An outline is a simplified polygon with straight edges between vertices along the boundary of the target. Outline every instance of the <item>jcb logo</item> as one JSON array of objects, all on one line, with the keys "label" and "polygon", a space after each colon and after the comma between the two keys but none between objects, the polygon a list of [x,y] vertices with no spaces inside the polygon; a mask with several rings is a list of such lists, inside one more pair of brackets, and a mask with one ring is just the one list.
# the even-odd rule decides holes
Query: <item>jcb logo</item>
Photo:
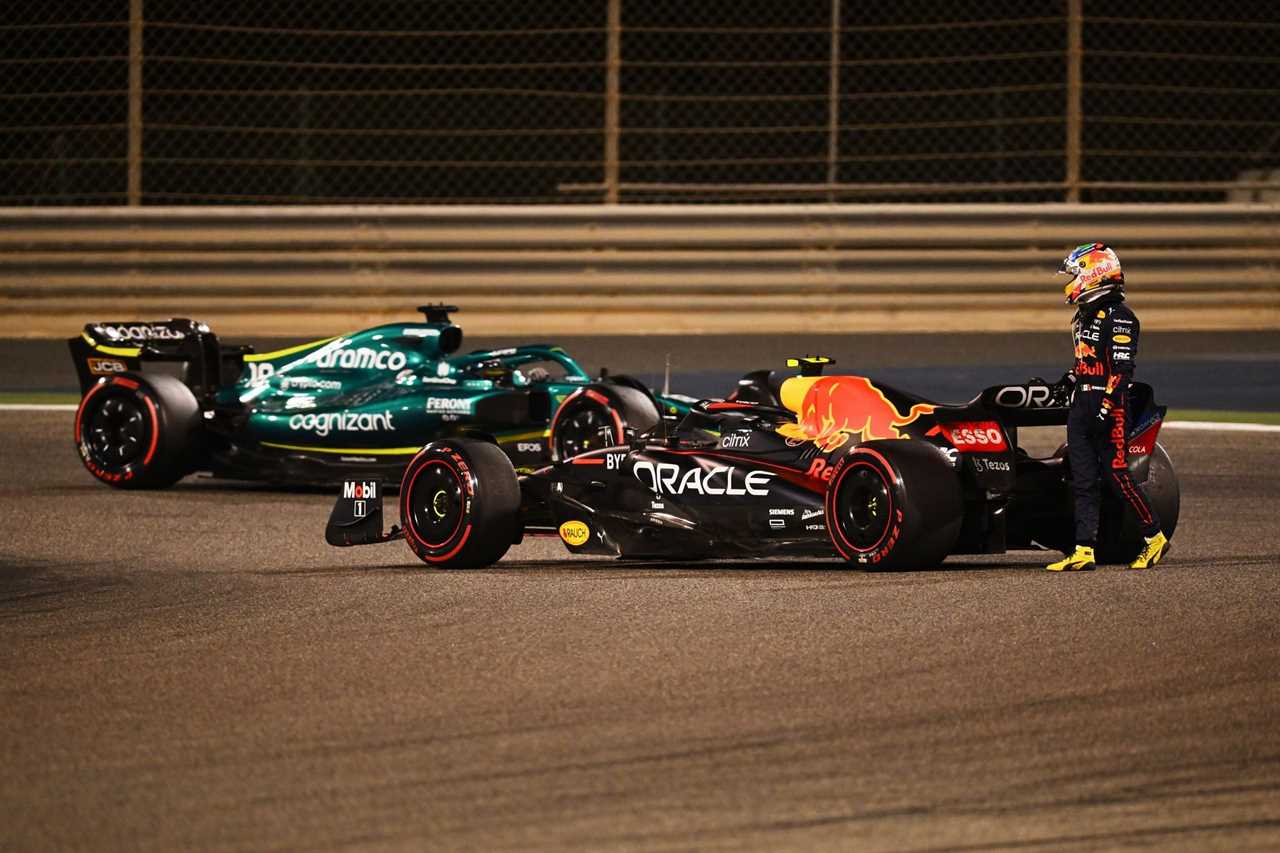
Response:
[{"label": "jcb logo", "polygon": [[127,366],[121,362],[115,360],[99,358],[89,358],[87,362],[90,372],[95,375],[107,375],[124,372]]}]

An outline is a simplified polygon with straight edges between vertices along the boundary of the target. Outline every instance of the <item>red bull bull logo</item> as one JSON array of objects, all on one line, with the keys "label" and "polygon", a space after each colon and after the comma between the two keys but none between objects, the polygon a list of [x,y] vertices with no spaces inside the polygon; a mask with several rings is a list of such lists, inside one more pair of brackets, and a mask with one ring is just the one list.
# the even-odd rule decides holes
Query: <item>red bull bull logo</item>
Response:
[{"label": "red bull bull logo", "polygon": [[863,376],[827,376],[823,377],[793,377],[782,384],[781,397],[785,406],[797,413],[797,423],[779,426],[778,433],[793,441],[812,441],[824,452],[831,452],[843,446],[855,437],[858,441],[905,438],[902,429],[936,408],[930,404],[916,404],[905,414],[901,413],[882,391]]},{"label": "red bull bull logo", "polygon": [[1077,342],[1075,346],[1075,359],[1093,358],[1097,358],[1097,354],[1095,348],[1082,342]]}]

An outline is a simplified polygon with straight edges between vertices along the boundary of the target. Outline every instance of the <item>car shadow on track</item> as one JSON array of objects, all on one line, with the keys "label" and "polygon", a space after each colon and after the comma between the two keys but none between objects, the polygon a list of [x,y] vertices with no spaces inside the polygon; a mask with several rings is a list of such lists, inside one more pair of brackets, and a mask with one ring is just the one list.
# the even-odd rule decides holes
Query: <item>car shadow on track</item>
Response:
[{"label": "car shadow on track", "polygon": [[875,571],[830,560],[788,561],[776,560],[709,561],[700,563],[601,559],[504,561],[486,568],[457,570],[442,569],[409,560],[354,566],[302,566],[245,570],[246,574],[262,575],[331,576],[350,574],[419,574],[445,576],[467,576],[576,577],[587,580],[642,578],[683,578],[746,577],[780,574],[790,575],[803,574],[837,577],[859,576],[889,578],[935,577],[960,572],[1024,571],[1042,569],[1043,561],[946,563],[931,569]]}]

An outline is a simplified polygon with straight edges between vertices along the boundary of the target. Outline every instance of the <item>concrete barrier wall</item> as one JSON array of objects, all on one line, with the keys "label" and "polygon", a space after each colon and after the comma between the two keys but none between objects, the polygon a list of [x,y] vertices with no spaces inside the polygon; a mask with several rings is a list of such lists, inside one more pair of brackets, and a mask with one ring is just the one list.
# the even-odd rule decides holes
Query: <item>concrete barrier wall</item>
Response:
[{"label": "concrete barrier wall", "polygon": [[1129,294],[1150,329],[1280,329],[1280,207],[1268,205],[847,205],[775,206],[703,205],[699,206],[407,207],[0,208],[0,336],[70,335],[86,320],[187,316],[205,320],[225,334],[312,334],[414,315],[414,306],[431,300],[459,304],[469,332],[493,334],[700,332],[904,331],[1062,328],[1061,278],[1052,274],[1068,248],[1093,238],[1111,242],[1125,264]]}]

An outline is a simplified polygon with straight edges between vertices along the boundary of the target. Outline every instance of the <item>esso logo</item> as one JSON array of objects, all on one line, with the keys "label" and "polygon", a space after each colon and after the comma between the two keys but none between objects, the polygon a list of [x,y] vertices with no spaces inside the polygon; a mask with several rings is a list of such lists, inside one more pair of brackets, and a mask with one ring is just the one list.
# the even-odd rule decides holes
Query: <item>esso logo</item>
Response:
[{"label": "esso logo", "polygon": [[945,424],[941,425],[944,434],[959,452],[996,452],[1006,450],[1007,444],[1004,434],[998,423],[990,421]]}]

